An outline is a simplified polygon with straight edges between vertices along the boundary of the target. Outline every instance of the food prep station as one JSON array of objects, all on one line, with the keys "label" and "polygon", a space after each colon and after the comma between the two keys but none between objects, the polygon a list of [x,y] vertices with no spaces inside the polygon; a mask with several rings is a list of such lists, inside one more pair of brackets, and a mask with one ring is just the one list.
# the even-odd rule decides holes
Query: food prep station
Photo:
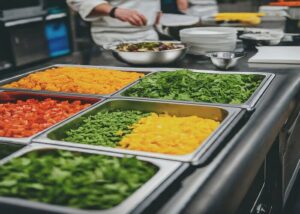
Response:
[{"label": "food prep station", "polygon": [[[72,1],[46,0],[4,1],[0,5],[0,214],[194,214],[201,213],[298,214],[300,210],[300,36],[300,0],[289,1],[281,0],[250,1],[246,0],[160,0],[161,12],[150,6],[155,1],[123,1],[111,0],[106,3],[112,7],[108,17],[97,19],[98,13],[94,8],[95,17],[82,17],[96,0],[82,0]],[[125,21],[118,27],[117,8],[122,8],[136,18],[134,10],[148,18],[144,28],[129,26]],[[143,31],[151,29],[158,39],[142,36]],[[112,24],[114,34],[109,33]]]},{"label": "food prep station", "polygon": [[[286,154],[291,153],[291,157],[297,156],[289,146],[299,146],[295,140],[297,136],[296,128],[299,127],[299,98],[300,76],[292,69],[267,69],[240,67],[239,71],[226,72],[222,71],[215,71],[210,67],[198,67],[193,57],[189,56],[175,66],[179,68],[155,67],[128,67],[123,64],[116,66],[117,62],[112,59],[108,60],[108,66],[68,65],[52,65],[48,67],[43,67],[0,81],[0,89],[13,101],[20,99],[33,98],[41,99],[48,98],[73,101],[77,99],[93,105],[29,138],[24,139],[16,138],[0,138],[3,145],[20,144],[25,147],[1,160],[0,164],[6,164],[17,158],[33,151],[48,150],[64,150],[124,158],[135,156],[139,160],[145,161],[153,164],[159,168],[155,175],[118,205],[110,209],[96,210],[77,209],[8,197],[0,197],[0,208],[10,213],[146,213],[219,213],[244,212],[254,213],[262,203],[267,209],[275,209],[280,206],[278,197],[286,197],[295,175],[297,162],[293,161],[288,171],[281,171],[277,166],[291,163]],[[105,110],[111,111],[116,109],[127,110],[134,110],[179,116],[196,116],[220,121],[220,125],[193,153],[185,155],[171,155],[76,143],[62,141],[64,134],[69,129],[79,127],[83,119]],[[256,75],[261,77],[261,81],[252,94],[244,103],[238,104],[201,102],[178,100],[155,99],[144,97],[135,97],[123,96],[124,92],[138,84],[144,79],[161,72],[172,72],[188,67],[191,72],[197,73],[225,75]],[[61,67],[112,69],[127,72],[133,71],[145,74],[141,79],[137,80],[110,94],[85,94],[65,92],[42,91],[16,88],[8,88],[3,86],[19,80],[31,74]],[[1,102],[6,102],[3,97],[0,93]],[[282,183],[280,188],[275,186]],[[274,197],[267,196],[274,193]],[[244,66],[245,62],[239,65]]]}]

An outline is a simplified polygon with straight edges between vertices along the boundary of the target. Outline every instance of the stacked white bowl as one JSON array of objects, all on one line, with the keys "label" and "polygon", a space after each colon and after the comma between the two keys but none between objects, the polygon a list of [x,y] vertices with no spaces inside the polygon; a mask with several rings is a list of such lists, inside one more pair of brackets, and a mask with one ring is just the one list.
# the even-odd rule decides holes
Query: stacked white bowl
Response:
[{"label": "stacked white bowl", "polygon": [[196,28],[192,28],[184,29],[180,31],[180,35],[181,41],[188,44],[189,48],[189,53],[196,55],[204,55],[208,52],[223,51],[234,51],[236,47],[237,37],[237,30],[233,28],[217,27],[198,27]]}]

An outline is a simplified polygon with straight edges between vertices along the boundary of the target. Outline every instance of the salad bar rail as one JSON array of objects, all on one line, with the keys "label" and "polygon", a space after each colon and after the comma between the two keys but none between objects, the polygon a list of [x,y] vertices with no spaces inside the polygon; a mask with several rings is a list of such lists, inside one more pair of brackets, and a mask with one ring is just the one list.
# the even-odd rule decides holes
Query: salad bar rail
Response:
[{"label": "salad bar rail", "polygon": [[[32,138],[29,145],[1,161],[2,164],[28,152],[32,149],[58,149],[122,157],[126,154],[137,155],[137,159],[143,160],[152,163],[160,168],[156,175],[134,193],[113,209],[97,211],[90,211],[65,208],[33,202],[26,202],[22,199],[0,197],[0,207],[12,213],[17,213],[21,210],[25,213],[44,211],[51,213],[118,213],[118,209],[128,213],[211,213],[259,213],[261,207],[273,213],[280,213],[287,198],[297,172],[297,165],[300,158],[299,150],[300,146],[296,139],[300,137],[297,132],[300,122],[299,116],[300,108],[300,79],[299,68],[249,68],[243,64],[239,71],[228,72],[206,71],[210,69],[196,64],[194,58],[188,58],[175,67],[186,67],[185,62],[191,65],[192,72],[198,72],[224,75],[229,74],[242,75],[246,74],[264,76],[263,80],[244,104],[215,103],[166,100],[141,97],[123,97],[122,93],[138,84],[143,80],[137,80],[110,94],[82,94],[65,92],[43,91],[15,88],[7,88],[2,86],[19,80],[31,74],[45,70],[43,67],[37,70],[15,77],[0,82],[1,89],[8,93],[19,93],[28,96],[32,95],[65,99],[77,99],[93,100],[94,105],[45,130]],[[81,116],[88,116],[98,111],[111,110],[112,105],[114,109],[133,110],[138,110],[178,116],[197,116],[215,120],[221,122],[220,127],[194,152],[194,156],[188,155],[169,155],[150,152],[133,151],[90,145],[57,141],[50,138],[56,135],[61,135],[65,127],[70,128],[79,121]],[[173,72],[179,69],[169,68],[147,68],[115,67],[115,60],[107,61],[104,57],[102,62],[107,62],[108,66],[94,66],[54,65],[49,68],[66,67],[75,67],[99,68],[139,72],[146,74],[143,78],[147,78],[162,72]],[[2,140],[4,144],[8,142],[16,143],[19,141],[6,139]]]}]

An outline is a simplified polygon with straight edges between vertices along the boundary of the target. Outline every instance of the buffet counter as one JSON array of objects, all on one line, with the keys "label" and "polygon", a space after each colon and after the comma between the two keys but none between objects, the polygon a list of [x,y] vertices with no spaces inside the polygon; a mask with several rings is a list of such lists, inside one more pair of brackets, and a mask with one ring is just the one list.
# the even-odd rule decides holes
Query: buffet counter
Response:
[{"label": "buffet counter", "polygon": [[[263,213],[263,209],[274,213],[280,213],[292,187],[297,171],[297,167],[300,156],[300,147],[298,130],[300,123],[300,66],[283,65],[279,64],[249,65],[247,61],[251,54],[240,60],[238,65],[230,73],[242,73],[246,72],[258,74],[270,74],[270,82],[252,106],[239,106],[239,111],[229,108],[233,106],[219,105],[213,107],[227,110],[234,119],[235,123],[227,121],[227,128],[221,132],[221,138],[215,140],[216,146],[208,147],[209,153],[202,152],[202,158],[194,159],[182,158],[171,160],[166,156],[154,156],[165,160],[162,166],[166,168],[170,165],[168,172],[162,175],[165,182],[161,186],[151,180],[153,184],[147,184],[149,188],[155,188],[151,194],[147,197],[140,193],[144,201],[132,198],[132,203],[137,204],[130,212],[135,213],[232,213]],[[112,66],[128,68],[128,65],[115,60],[109,52],[96,50],[82,53],[78,53],[21,71],[2,75],[1,79],[12,77],[22,73],[62,63],[101,66]],[[216,70],[208,59],[192,56],[187,56],[182,60],[167,67],[202,70]],[[125,102],[110,104],[108,100],[102,107],[120,106],[125,109],[127,105],[137,106],[136,103]],[[178,112],[169,106],[171,104],[159,105],[155,104],[152,109],[161,109],[172,112]],[[57,130],[48,130],[44,135],[60,136],[59,129],[65,127],[63,122]],[[151,71],[156,68],[139,68],[135,67],[133,71]],[[11,203],[4,206],[8,210],[13,211],[15,206]],[[36,144],[43,141],[43,135],[32,141]],[[144,161],[151,157],[144,153],[130,153],[145,156]],[[195,109],[181,108],[183,112],[196,111]],[[99,106],[89,108],[90,113],[95,112]],[[136,110],[143,109],[146,105],[135,107]],[[82,149],[97,149],[93,147],[82,147]],[[182,162],[180,166],[173,163],[177,161]],[[100,95],[105,99],[110,97],[104,95]],[[0,197],[0,204],[5,204]],[[44,143],[51,144],[47,139]],[[135,198],[140,197],[136,193]],[[56,213],[53,209],[52,213]]]}]

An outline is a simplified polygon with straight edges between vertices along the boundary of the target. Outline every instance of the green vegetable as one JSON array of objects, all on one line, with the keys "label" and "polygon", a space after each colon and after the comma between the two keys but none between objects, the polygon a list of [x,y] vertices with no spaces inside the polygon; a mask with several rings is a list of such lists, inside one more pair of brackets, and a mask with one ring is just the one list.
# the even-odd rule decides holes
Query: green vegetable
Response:
[{"label": "green vegetable", "polygon": [[58,150],[49,150],[45,151],[35,151],[14,159],[8,163],[0,167],[0,196],[19,198],[51,204],[91,210],[108,209],[116,206],[138,189],[142,185],[150,179],[157,172],[157,167],[146,162],[141,161],[134,158],[121,158],[98,155],[87,154]]},{"label": "green vegetable", "polygon": [[104,112],[99,112],[95,115],[89,117],[84,120],[79,128],[68,130],[66,133],[66,137],[61,140],[65,141],[86,144],[99,145],[111,147],[116,147],[121,140],[124,135],[131,133],[132,128],[130,127],[139,120],[139,119],[148,115],[148,113],[143,113],[139,111],[112,111],[114,112],[102,111]]},{"label": "green vegetable", "polygon": [[168,42],[140,42],[136,43],[124,43],[120,44],[117,46],[117,50],[121,51],[130,52],[135,52],[155,51],[159,51],[175,49],[182,48],[184,47],[184,45],[176,43]]},{"label": "green vegetable", "polygon": [[2,159],[10,155],[23,147],[24,146],[19,145],[9,144],[0,144],[0,159]]},{"label": "green vegetable", "polygon": [[186,70],[178,70],[173,72],[160,72],[144,78],[136,85],[124,92],[123,95],[133,97],[142,97],[162,99],[202,102],[216,103],[233,104],[241,104],[247,101],[263,80],[263,76],[259,75],[226,74],[217,74],[199,73]]}]

